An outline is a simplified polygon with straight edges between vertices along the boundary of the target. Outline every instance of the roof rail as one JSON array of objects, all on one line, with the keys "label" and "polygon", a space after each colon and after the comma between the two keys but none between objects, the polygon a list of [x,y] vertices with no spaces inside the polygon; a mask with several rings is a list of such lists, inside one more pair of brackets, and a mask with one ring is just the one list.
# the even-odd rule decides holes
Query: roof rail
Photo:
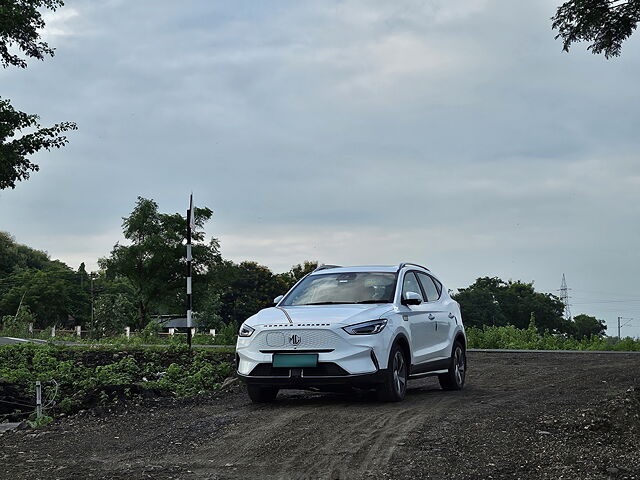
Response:
[{"label": "roof rail", "polygon": [[323,265],[319,265],[313,272],[329,269],[335,268],[339,268],[342,266],[337,265],[321,264]]},{"label": "roof rail", "polygon": [[423,269],[427,271],[431,271],[429,269],[421,265],[415,263],[407,262],[401,262],[398,267],[398,271],[407,266],[415,266]]}]

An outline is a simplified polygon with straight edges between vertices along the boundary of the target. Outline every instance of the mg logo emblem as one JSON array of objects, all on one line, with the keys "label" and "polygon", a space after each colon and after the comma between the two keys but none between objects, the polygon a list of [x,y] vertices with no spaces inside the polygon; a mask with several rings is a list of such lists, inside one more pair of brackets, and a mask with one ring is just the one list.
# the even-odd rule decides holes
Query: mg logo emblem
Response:
[{"label": "mg logo emblem", "polygon": [[288,338],[289,343],[293,345],[299,345],[301,342],[301,337],[297,335],[293,334],[295,335],[290,335]]}]

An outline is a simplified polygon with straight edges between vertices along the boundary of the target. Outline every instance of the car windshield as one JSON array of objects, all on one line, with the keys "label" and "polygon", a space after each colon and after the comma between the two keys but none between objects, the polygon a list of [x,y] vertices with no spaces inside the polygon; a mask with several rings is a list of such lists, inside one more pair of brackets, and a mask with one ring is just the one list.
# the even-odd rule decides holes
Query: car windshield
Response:
[{"label": "car windshield", "polygon": [[294,288],[281,304],[286,306],[342,304],[392,303],[395,293],[396,273],[372,272],[349,272],[347,273],[332,273],[312,275],[308,276]]}]

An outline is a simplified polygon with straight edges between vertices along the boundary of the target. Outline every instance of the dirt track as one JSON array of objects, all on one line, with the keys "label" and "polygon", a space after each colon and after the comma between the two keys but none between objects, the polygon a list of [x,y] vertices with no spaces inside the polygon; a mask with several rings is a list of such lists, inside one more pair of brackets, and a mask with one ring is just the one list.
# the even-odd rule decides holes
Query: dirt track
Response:
[{"label": "dirt track", "polygon": [[85,414],[57,421],[54,425],[36,433],[27,430],[0,436],[0,479],[106,478],[309,479],[408,478],[640,478],[640,395],[628,388],[640,385],[640,355],[598,355],[470,353],[467,386],[463,392],[443,392],[432,378],[413,382],[404,403],[379,405],[370,395],[318,395],[301,392],[282,393],[275,405],[252,406],[242,388],[190,402],[162,401],[146,406],[129,408],[127,413]]}]

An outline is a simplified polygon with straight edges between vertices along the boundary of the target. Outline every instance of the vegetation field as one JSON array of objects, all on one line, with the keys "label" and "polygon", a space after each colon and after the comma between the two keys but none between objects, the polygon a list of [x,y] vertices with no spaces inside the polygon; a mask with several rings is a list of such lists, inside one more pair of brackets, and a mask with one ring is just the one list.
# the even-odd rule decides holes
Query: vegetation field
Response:
[{"label": "vegetation field", "polygon": [[510,325],[502,326],[467,327],[466,330],[469,348],[490,349],[556,350],[619,351],[640,351],[640,340],[628,337],[621,339],[614,337],[606,337],[595,335],[578,339],[574,337],[561,334],[553,334],[547,331],[540,333],[535,326],[531,325],[526,329],[520,329]]},{"label": "vegetation field", "polygon": [[0,346],[0,396],[3,389],[10,389],[14,398],[4,400],[0,406],[0,413],[7,416],[23,417],[33,410],[35,394],[35,381],[42,381],[44,402],[47,407],[46,414],[72,413],[85,408],[102,407],[126,400],[135,402],[145,398],[162,396],[185,397],[216,390],[232,372],[233,355],[231,350],[195,349],[191,352],[183,345],[174,345],[155,347],[116,346],[72,347],[51,345],[17,344]]}]

